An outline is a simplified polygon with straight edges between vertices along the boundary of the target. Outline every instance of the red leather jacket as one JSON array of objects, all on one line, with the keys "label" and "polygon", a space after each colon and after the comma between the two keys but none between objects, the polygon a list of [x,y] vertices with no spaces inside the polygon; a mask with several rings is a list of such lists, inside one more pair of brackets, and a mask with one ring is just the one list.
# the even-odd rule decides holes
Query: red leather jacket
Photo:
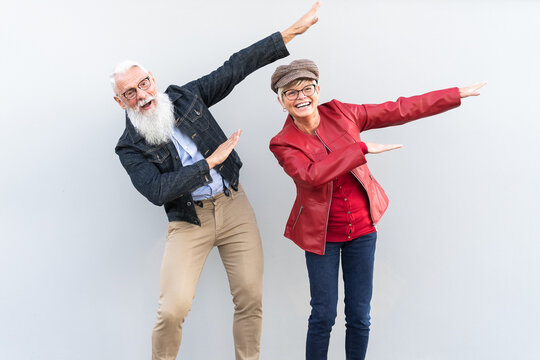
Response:
[{"label": "red leather jacket", "polygon": [[388,205],[388,199],[384,191],[372,175],[366,164],[366,159],[359,144],[361,132],[371,129],[404,124],[410,121],[440,113],[460,105],[460,97],[458,87],[406,98],[400,98],[396,101],[375,105],[363,105],[347,104],[334,100],[319,106],[320,122],[315,135],[307,134],[297,129],[289,115],[282,129],[270,142],[270,149],[286,173],[294,180],[297,190],[297,196],[286,225],[284,236],[292,240],[304,250],[322,255],[325,250],[327,224],[332,196],[332,180],[340,175],[350,171],[364,187],[368,195],[371,219],[374,225],[380,220]]}]

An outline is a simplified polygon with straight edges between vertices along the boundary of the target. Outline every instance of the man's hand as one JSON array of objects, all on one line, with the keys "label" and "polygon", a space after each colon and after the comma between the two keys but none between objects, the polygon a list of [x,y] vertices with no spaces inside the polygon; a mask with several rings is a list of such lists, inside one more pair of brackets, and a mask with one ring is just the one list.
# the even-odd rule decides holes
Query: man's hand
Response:
[{"label": "man's hand", "polygon": [[316,14],[321,4],[320,0],[317,0],[308,12],[299,19],[292,25],[281,33],[285,44],[292,40],[296,35],[302,34],[318,21]]},{"label": "man's hand", "polygon": [[488,83],[486,82],[481,82],[483,83],[478,83],[473,85],[460,88],[459,89],[460,96],[461,98],[465,98],[471,96],[477,96],[481,94],[478,90]]},{"label": "man's hand", "polygon": [[366,145],[368,149],[368,153],[376,154],[400,148],[403,146],[400,144],[380,144],[365,142]]},{"label": "man's hand", "polygon": [[239,129],[230,136],[226,141],[219,145],[217,149],[206,159],[210,169],[224,162],[237,144],[239,140],[242,131],[243,130]]}]

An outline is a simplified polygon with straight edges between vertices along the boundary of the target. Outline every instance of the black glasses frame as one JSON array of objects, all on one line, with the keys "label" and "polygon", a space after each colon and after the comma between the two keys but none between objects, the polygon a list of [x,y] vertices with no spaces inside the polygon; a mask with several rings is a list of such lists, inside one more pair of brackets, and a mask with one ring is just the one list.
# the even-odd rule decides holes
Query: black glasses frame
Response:
[{"label": "black glasses frame", "polygon": [[[149,76],[148,76],[143,79],[137,84],[137,88],[144,91],[150,88],[152,84],[150,79]],[[136,88],[131,88],[122,93],[122,94],[127,100],[131,100],[135,98],[137,92]],[[148,85],[141,85],[146,81],[148,81]],[[130,93],[129,96],[125,94]]]}]

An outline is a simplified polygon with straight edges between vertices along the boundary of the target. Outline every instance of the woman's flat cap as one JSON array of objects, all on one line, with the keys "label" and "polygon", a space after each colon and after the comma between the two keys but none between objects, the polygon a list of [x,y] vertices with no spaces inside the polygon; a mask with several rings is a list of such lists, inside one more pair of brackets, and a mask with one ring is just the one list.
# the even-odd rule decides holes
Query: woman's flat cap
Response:
[{"label": "woman's flat cap", "polygon": [[319,71],[317,65],[313,61],[306,59],[293,60],[289,65],[282,65],[277,67],[271,78],[271,88],[276,94],[279,88],[284,86],[298,79],[309,79],[318,81],[319,77]]}]

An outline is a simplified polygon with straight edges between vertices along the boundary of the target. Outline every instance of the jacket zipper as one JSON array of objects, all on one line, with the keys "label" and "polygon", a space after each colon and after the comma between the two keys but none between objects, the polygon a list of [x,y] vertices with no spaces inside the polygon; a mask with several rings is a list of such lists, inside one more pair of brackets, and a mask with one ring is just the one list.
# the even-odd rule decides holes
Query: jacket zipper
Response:
[{"label": "jacket zipper", "polygon": [[[330,202],[328,208],[326,223],[325,230],[324,239],[323,256],[325,253],[326,243],[327,231],[329,216],[332,201],[333,193],[333,181],[334,180],[330,181]],[[315,130],[315,134],[325,148],[325,151],[328,156],[329,150],[327,146],[316,131]]]},{"label": "jacket zipper", "polygon": [[[375,225],[372,214],[371,207],[371,201],[369,197],[369,193],[368,193],[367,189],[360,179],[355,175],[353,171],[350,171],[350,173],[354,176],[364,189],[367,195],[368,201],[370,218],[372,222],[372,226],[376,226]],[[371,179],[371,175],[370,173],[370,177]]]},{"label": "jacket zipper", "polygon": [[298,214],[294,223],[292,227],[292,229],[293,231],[298,221],[300,216],[303,209],[303,205],[302,204],[299,210]]}]

